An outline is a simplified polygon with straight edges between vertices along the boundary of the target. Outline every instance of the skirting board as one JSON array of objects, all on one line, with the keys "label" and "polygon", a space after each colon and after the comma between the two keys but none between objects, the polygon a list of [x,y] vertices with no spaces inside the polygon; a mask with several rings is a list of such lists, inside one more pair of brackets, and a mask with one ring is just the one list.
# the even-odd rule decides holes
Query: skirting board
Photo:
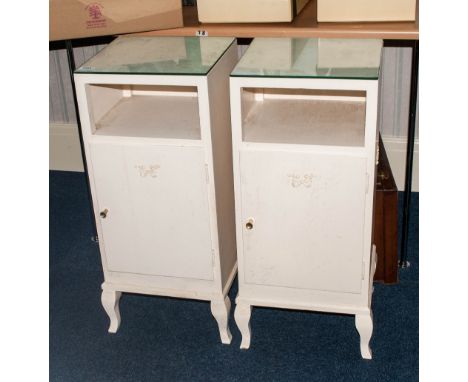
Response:
[{"label": "skirting board", "polygon": [[49,123],[49,170],[83,172],[84,171],[79,141],[78,128],[76,124],[61,124]]},{"label": "skirting board", "polygon": [[[49,126],[49,169],[51,170],[83,172],[83,165],[81,157],[77,124],[59,124],[51,123]],[[406,152],[406,139],[402,137],[384,136],[382,138],[384,142],[387,154],[397,186],[401,192],[404,188]],[[413,176],[412,191],[419,192],[419,141],[416,139],[415,146],[413,168]]]},{"label": "skirting board", "polygon": [[[403,191],[404,190],[405,174],[406,152],[407,146],[407,142],[406,138],[402,137],[389,136],[383,135],[382,138],[392,171],[398,190]],[[416,138],[414,146],[413,171],[412,182],[412,192],[419,192],[419,140]]]}]

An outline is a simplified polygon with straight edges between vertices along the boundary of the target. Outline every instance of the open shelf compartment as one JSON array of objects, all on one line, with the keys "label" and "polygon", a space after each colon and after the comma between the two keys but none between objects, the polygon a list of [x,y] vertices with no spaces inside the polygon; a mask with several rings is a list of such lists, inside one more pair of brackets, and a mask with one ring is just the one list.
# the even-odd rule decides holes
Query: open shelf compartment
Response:
[{"label": "open shelf compartment", "polygon": [[94,135],[107,136],[146,137],[152,138],[171,139],[200,140],[201,136],[197,86],[171,86],[149,85],[113,85],[91,84],[87,86],[89,113],[91,117],[92,131]]},{"label": "open shelf compartment", "polygon": [[244,142],[295,144],[357,147],[363,147],[365,140],[365,118],[366,96],[365,91],[323,90],[299,89],[264,88],[242,88],[242,133]]}]

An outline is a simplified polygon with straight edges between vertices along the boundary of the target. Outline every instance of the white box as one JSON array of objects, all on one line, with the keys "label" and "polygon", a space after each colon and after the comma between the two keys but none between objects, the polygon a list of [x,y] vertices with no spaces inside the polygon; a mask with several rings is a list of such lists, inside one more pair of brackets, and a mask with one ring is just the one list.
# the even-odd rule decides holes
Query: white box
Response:
[{"label": "white box", "polygon": [[104,275],[101,302],[110,319],[109,332],[116,333],[120,324],[119,299],[122,293],[134,293],[211,301],[211,311],[218,323],[221,341],[228,344],[232,339],[227,325],[231,301],[227,295],[237,271],[229,104],[229,74],[237,61],[237,46],[233,38],[211,37],[119,37],[76,71],[75,78],[83,138]]},{"label": "white box", "polygon": [[199,22],[206,23],[265,22],[290,22],[302,10],[309,0],[259,0],[255,1],[247,0],[239,0],[235,1],[229,0],[197,0]]},{"label": "white box", "polygon": [[416,0],[317,0],[317,20],[320,22],[347,22],[370,21],[414,21],[416,16]]},{"label": "white box", "polygon": [[[300,56],[289,69],[278,69],[272,66],[273,55],[288,57],[296,39],[277,39],[255,38],[231,74],[230,89],[237,241],[238,275],[239,286],[234,317],[242,336],[241,349],[249,348],[251,339],[250,318],[252,309],[257,306],[304,310],[355,315],[356,327],[360,335],[361,356],[369,360],[372,356],[369,344],[373,328],[371,305],[376,257],[372,236],[376,157],[379,74],[382,40],[369,40],[370,44],[352,43],[350,48],[339,40],[306,39]],[[317,68],[318,58],[317,54],[319,45],[326,47],[325,64],[332,65],[335,57],[341,58],[339,64],[321,73]],[[356,67],[354,46],[366,58],[364,67]],[[271,55],[264,54],[266,50],[273,50]],[[257,59],[257,68],[252,67]]]}]

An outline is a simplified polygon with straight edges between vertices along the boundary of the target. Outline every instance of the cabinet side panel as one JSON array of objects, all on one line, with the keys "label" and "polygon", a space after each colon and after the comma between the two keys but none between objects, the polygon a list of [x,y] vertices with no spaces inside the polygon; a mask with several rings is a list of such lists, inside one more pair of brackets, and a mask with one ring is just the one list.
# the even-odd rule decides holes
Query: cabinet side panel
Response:
[{"label": "cabinet side panel", "polygon": [[234,194],[232,161],[232,143],[229,96],[229,76],[237,61],[237,45],[234,43],[208,75],[208,86],[210,110],[211,133],[216,202],[221,274],[222,286],[226,286],[237,260],[236,251],[235,228]]},{"label": "cabinet side panel", "polygon": [[116,85],[87,85],[88,100],[89,104],[88,104],[90,116],[91,122],[92,120],[91,130],[94,134],[96,127],[93,125],[97,122],[113,107],[122,99],[123,95],[123,90],[122,86]]}]

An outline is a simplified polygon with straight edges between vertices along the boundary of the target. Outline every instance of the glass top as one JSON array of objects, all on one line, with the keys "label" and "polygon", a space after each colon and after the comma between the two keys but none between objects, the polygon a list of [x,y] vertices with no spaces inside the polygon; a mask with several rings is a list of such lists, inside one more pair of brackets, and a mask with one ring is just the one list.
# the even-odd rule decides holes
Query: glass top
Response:
[{"label": "glass top", "polygon": [[383,41],[379,39],[333,39],[311,38],[255,38],[232,72],[231,76],[238,77],[282,77],[315,78],[364,79],[372,80],[378,79]]},{"label": "glass top", "polygon": [[233,42],[235,38],[206,37],[134,37],[120,36],[76,70],[76,73],[117,74],[193,75],[206,75]]}]

